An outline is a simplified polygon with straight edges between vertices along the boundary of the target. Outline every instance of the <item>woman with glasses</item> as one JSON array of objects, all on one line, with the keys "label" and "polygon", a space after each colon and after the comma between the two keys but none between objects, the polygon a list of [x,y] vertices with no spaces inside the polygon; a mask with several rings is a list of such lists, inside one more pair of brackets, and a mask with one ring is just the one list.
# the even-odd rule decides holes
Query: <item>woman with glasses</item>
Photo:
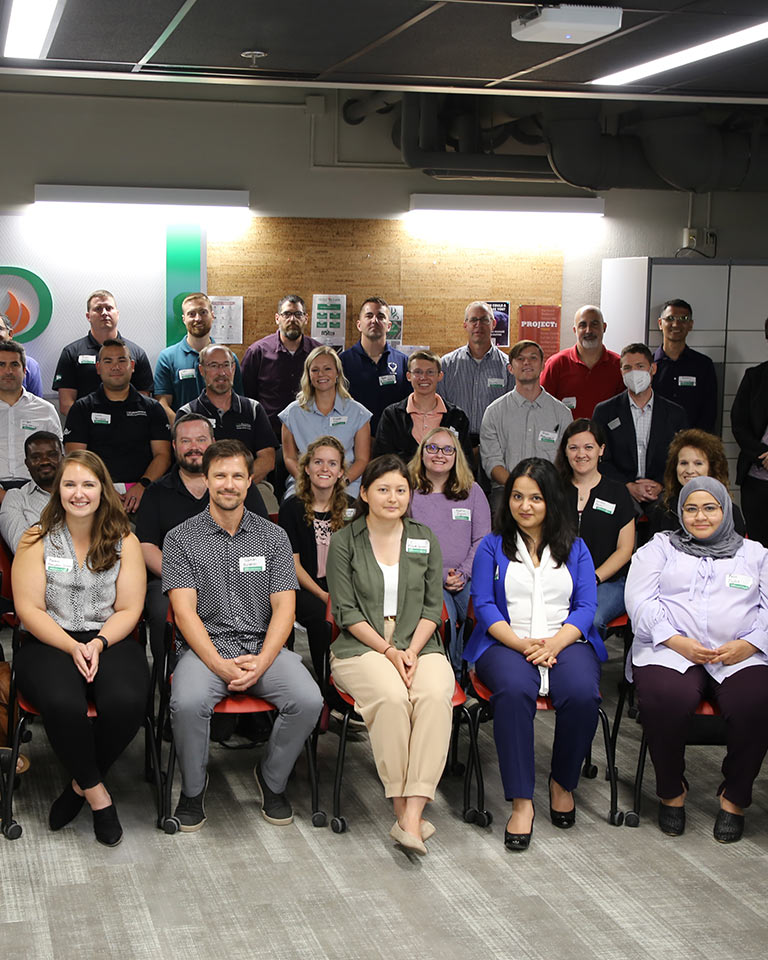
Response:
[{"label": "woman with glasses", "polygon": [[602,632],[613,618],[624,612],[624,586],[629,562],[634,548],[635,514],[633,503],[625,485],[602,475],[599,468],[605,448],[605,439],[601,425],[594,420],[579,418],[566,428],[559,446],[555,464],[564,482],[566,497],[576,523],[577,534],[586,542],[594,563],[598,605],[595,616],[595,626]]},{"label": "woman with glasses", "polygon": [[299,457],[317,437],[329,435],[338,438],[344,447],[348,493],[356,497],[360,487],[360,478],[370,458],[370,412],[351,397],[338,354],[331,346],[318,346],[310,353],[306,361],[297,398],[279,414],[282,425],[282,442],[284,461],[291,478],[286,489],[286,497],[293,495],[296,480],[299,474]]},{"label": "woman with glasses", "polygon": [[717,702],[727,725],[727,752],[722,767],[723,779],[718,790],[720,808],[714,824],[714,838],[723,844],[740,840],[744,827],[744,811],[752,801],[752,788],[768,746],[768,551],[755,541],[746,540],[734,530],[731,499],[723,483],[703,475],[687,482],[680,492],[678,510],[680,530],[659,533],[634,555],[626,585],[626,607],[635,628],[630,670],[636,687],[641,719],[655,770],[659,829],[675,837],[685,830],[685,801],[689,786],[685,776],[685,745],[691,717],[703,696]]},{"label": "woman with glasses", "polygon": [[449,619],[449,653],[456,677],[460,677],[462,669],[462,650],[459,645],[460,627],[466,618],[468,604],[472,565],[477,547],[484,536],[490,532],[490,510],[484,492],[474,480],[465,455],[454,434],[439,426],[425,435],[409,465],[409,471],[414,490],[411,505],[412,518],[430,527],[440,543],[443,561],[443,596]]}]

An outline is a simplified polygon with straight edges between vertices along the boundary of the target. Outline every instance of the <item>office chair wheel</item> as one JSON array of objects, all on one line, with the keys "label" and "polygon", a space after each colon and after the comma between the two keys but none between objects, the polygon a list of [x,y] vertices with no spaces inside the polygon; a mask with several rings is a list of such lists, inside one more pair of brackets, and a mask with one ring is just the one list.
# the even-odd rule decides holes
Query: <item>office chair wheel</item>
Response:
[{"label": "office chair wheel", "polygon": [[462,777],[465,772],[465,767],[464,763],[458,761],[451,765],[449,769],[450,774],[455,777]]},{"label": "office chair wheel", "polygon": [[8,840],[16,840],[20,838],[23,831],[21,825],[15,821],[12,821],[7,827],[3,824],[2,831]]},{"label": "office chair wheel", "polygon": [[597,765],[593,764],[585,764],[582,772],[584,777],[588,779],[592,779],[596,778],[598,770]]},{"label": "office chair wheel", "polygon": [[478,826],[484,828],[490,826],[493,821],[493,816],[491,812],[486,810],[475,812],[474,823]]},{"label": "office chair wheel", "polygon": [[639,814],[634,811],[630,811],[625,814],[624,820],[624,824],[625,826],[634,828],[639,826]]},{"label": "office chair wheel", "polygon": [[180,821],[175,817],[171,816],[166,818],[163,822],[163,829],[166,834],[172,835],[179,831],[180,827]]},{"label": "office chair wheel", "polygon": [[609,821],[611,825],[617,826],[621,826],[624,822],[624,813],[621,811],[610,812]]},{"label": "office chair wheel", "polygon": [[327,817],[325,812],[321,810],[313,812],[311,820],[313,827],[320,828],[325,827],[327,823]]},{"label": "office chair wheel", "polygon": [[479,811],[475,808],[469,808],[463,811],[463,816],[464,822],[469,823],[475,823],[476,819],[479,815]]},{"label": "office chair wheel", "polygon": [[347,823],[345,817],[333,817],[331,820],[331,828],[334,833],[339,834],[346,832],[347,828]]}]

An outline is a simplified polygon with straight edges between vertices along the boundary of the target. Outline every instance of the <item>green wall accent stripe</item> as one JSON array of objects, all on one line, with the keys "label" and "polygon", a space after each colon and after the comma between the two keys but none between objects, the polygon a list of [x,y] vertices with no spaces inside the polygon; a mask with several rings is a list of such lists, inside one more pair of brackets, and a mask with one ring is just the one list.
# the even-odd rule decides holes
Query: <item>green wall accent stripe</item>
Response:
[{"label": "green wall accent stripe", "polygon": [[203,233],[200,225],[184,224],[168,225],[166,235],[166,346],[178,343],[186,333],[181,317],[181,301],[190,293],[205,289],[202,273],[202,251]]}]

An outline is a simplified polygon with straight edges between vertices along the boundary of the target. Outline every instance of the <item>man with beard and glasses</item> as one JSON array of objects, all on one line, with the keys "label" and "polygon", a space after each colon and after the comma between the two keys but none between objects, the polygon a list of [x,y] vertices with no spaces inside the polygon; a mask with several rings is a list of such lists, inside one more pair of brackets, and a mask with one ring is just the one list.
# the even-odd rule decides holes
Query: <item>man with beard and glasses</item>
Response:
[{"label": "man with beard and glasses", "polygon": [[596,404],[622,393],[624,388],[620,367],[620,357],[605,347],[603,341],[606,325],[599,307],[585,304],[576,311],[573,327],[576,338],[576,344],[551,356],[546,362],[541,380],[542,387],[572,410],[574,419],[591,417]]},{"label": "man with beard and glasses", "polygon": [[[168,602],[161,588],[162,549],[166,534],[173,528],[206,508],[209,502],[208,490],[202,472],[203,454],[214,441],[213,428],[208,418],[198,413],[178,414],[172,429],[172,447],[176,462],[166,474],[148,488],[142,500],[136,519],[136,531],[147,568],[148,578],[145,611],[150,630],[150,641],[153,657],[160,657],[163,651],[164,631]],[[251,484],[246,495],[245,507],[263,517],[268,518],[264,503],[256,487]]]},{"label": "man with beard and glasses", "polygon": [[[182,318],[188,334],[179,342],[160,351],[155,367],[154,388],[155,398],[164,406],[172,423],[179,408],[197,397],[204,388],[204,381],[198,366],[200,352],[208,345],[215,342],[210,335],[214,318],[212,303],[205,293],[192,293],[182,300]],[[234,388],[237,393],[243,394],[242,375],[237,357],[234,357]]]},{"label": "man with beard and glasses", "polygon": [[294,812],[284,790],[297,758],[320,713],[323,700],[319,689],[297,654],[285,648],[295,617],[295,591],[299,588],[291,546],[285,531],[244,508],[245,500],[251,481],[251,453],[241,442],[223,439],[208,447],[203,458],[203,474],[210,498],[208,508],[167,533],[162,551],[162,579],[184,644],[174,671],[170,705],[171,722],[181,770],[181,794],[175,813],[183,833],[199,830],[206,821],[205,800],[210,722],[215,704],[229,693],[246,693],[271,701],[278,713],[268,741],[254,772],[263,818],[275,825],[291,824]]},{"label": "man with beard and glasses", "polygon": [[14,554],[19,541],[26,530],[38,522],[41,514],[49,500],[57,470],[63,456],[61,442],[57,434],[44,430],[40,430],[30,435],[24,442],[25,464],[32,479],[23,486],[8,491],[0,506],[0,535]]},{"label": "man with beard and glasses", "polygon": [[386,335],[391,327],[390,308],[381,297],[368,297],[363,303],[356,323],[361,339],[340,355],[344,374],[349,382],[349,390],[352,397],[371,412],[370,430],[375,435],[379,420],[386,407],[405,399],[411,392],[411,386],[407,378],[407,355],[387,345]]},{"label": "man with beard and glasses", "polygon": [[275,449],[278,444],[263,406],[257,401],[237,394],[233,388],[235,361],[234,353],[225,346],[210,344],[200,352],[200,369],[206,386],[198,397],[179,408],[179,414],[194,413],[207,417],[212,422],[215,440],[235,439],[244,443],[254,456],[252,477],[255,485],[261,483],[275,466]]}]

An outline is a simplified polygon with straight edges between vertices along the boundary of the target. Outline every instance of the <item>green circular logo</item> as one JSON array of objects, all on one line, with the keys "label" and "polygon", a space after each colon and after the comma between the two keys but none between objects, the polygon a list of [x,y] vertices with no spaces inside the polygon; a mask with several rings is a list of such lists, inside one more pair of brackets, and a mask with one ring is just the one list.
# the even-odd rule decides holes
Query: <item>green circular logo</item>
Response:
[{"label": "green circular logo", "polygon": [[43,279],[33,272],[24,268],[8,266],[0,266],[0,303],[5,290],[8,300],[8,307],[6,311],[14,338],[17,342],[25,343],[35,339],[46,329],[52,317],[53,301],[51,291]]}]

